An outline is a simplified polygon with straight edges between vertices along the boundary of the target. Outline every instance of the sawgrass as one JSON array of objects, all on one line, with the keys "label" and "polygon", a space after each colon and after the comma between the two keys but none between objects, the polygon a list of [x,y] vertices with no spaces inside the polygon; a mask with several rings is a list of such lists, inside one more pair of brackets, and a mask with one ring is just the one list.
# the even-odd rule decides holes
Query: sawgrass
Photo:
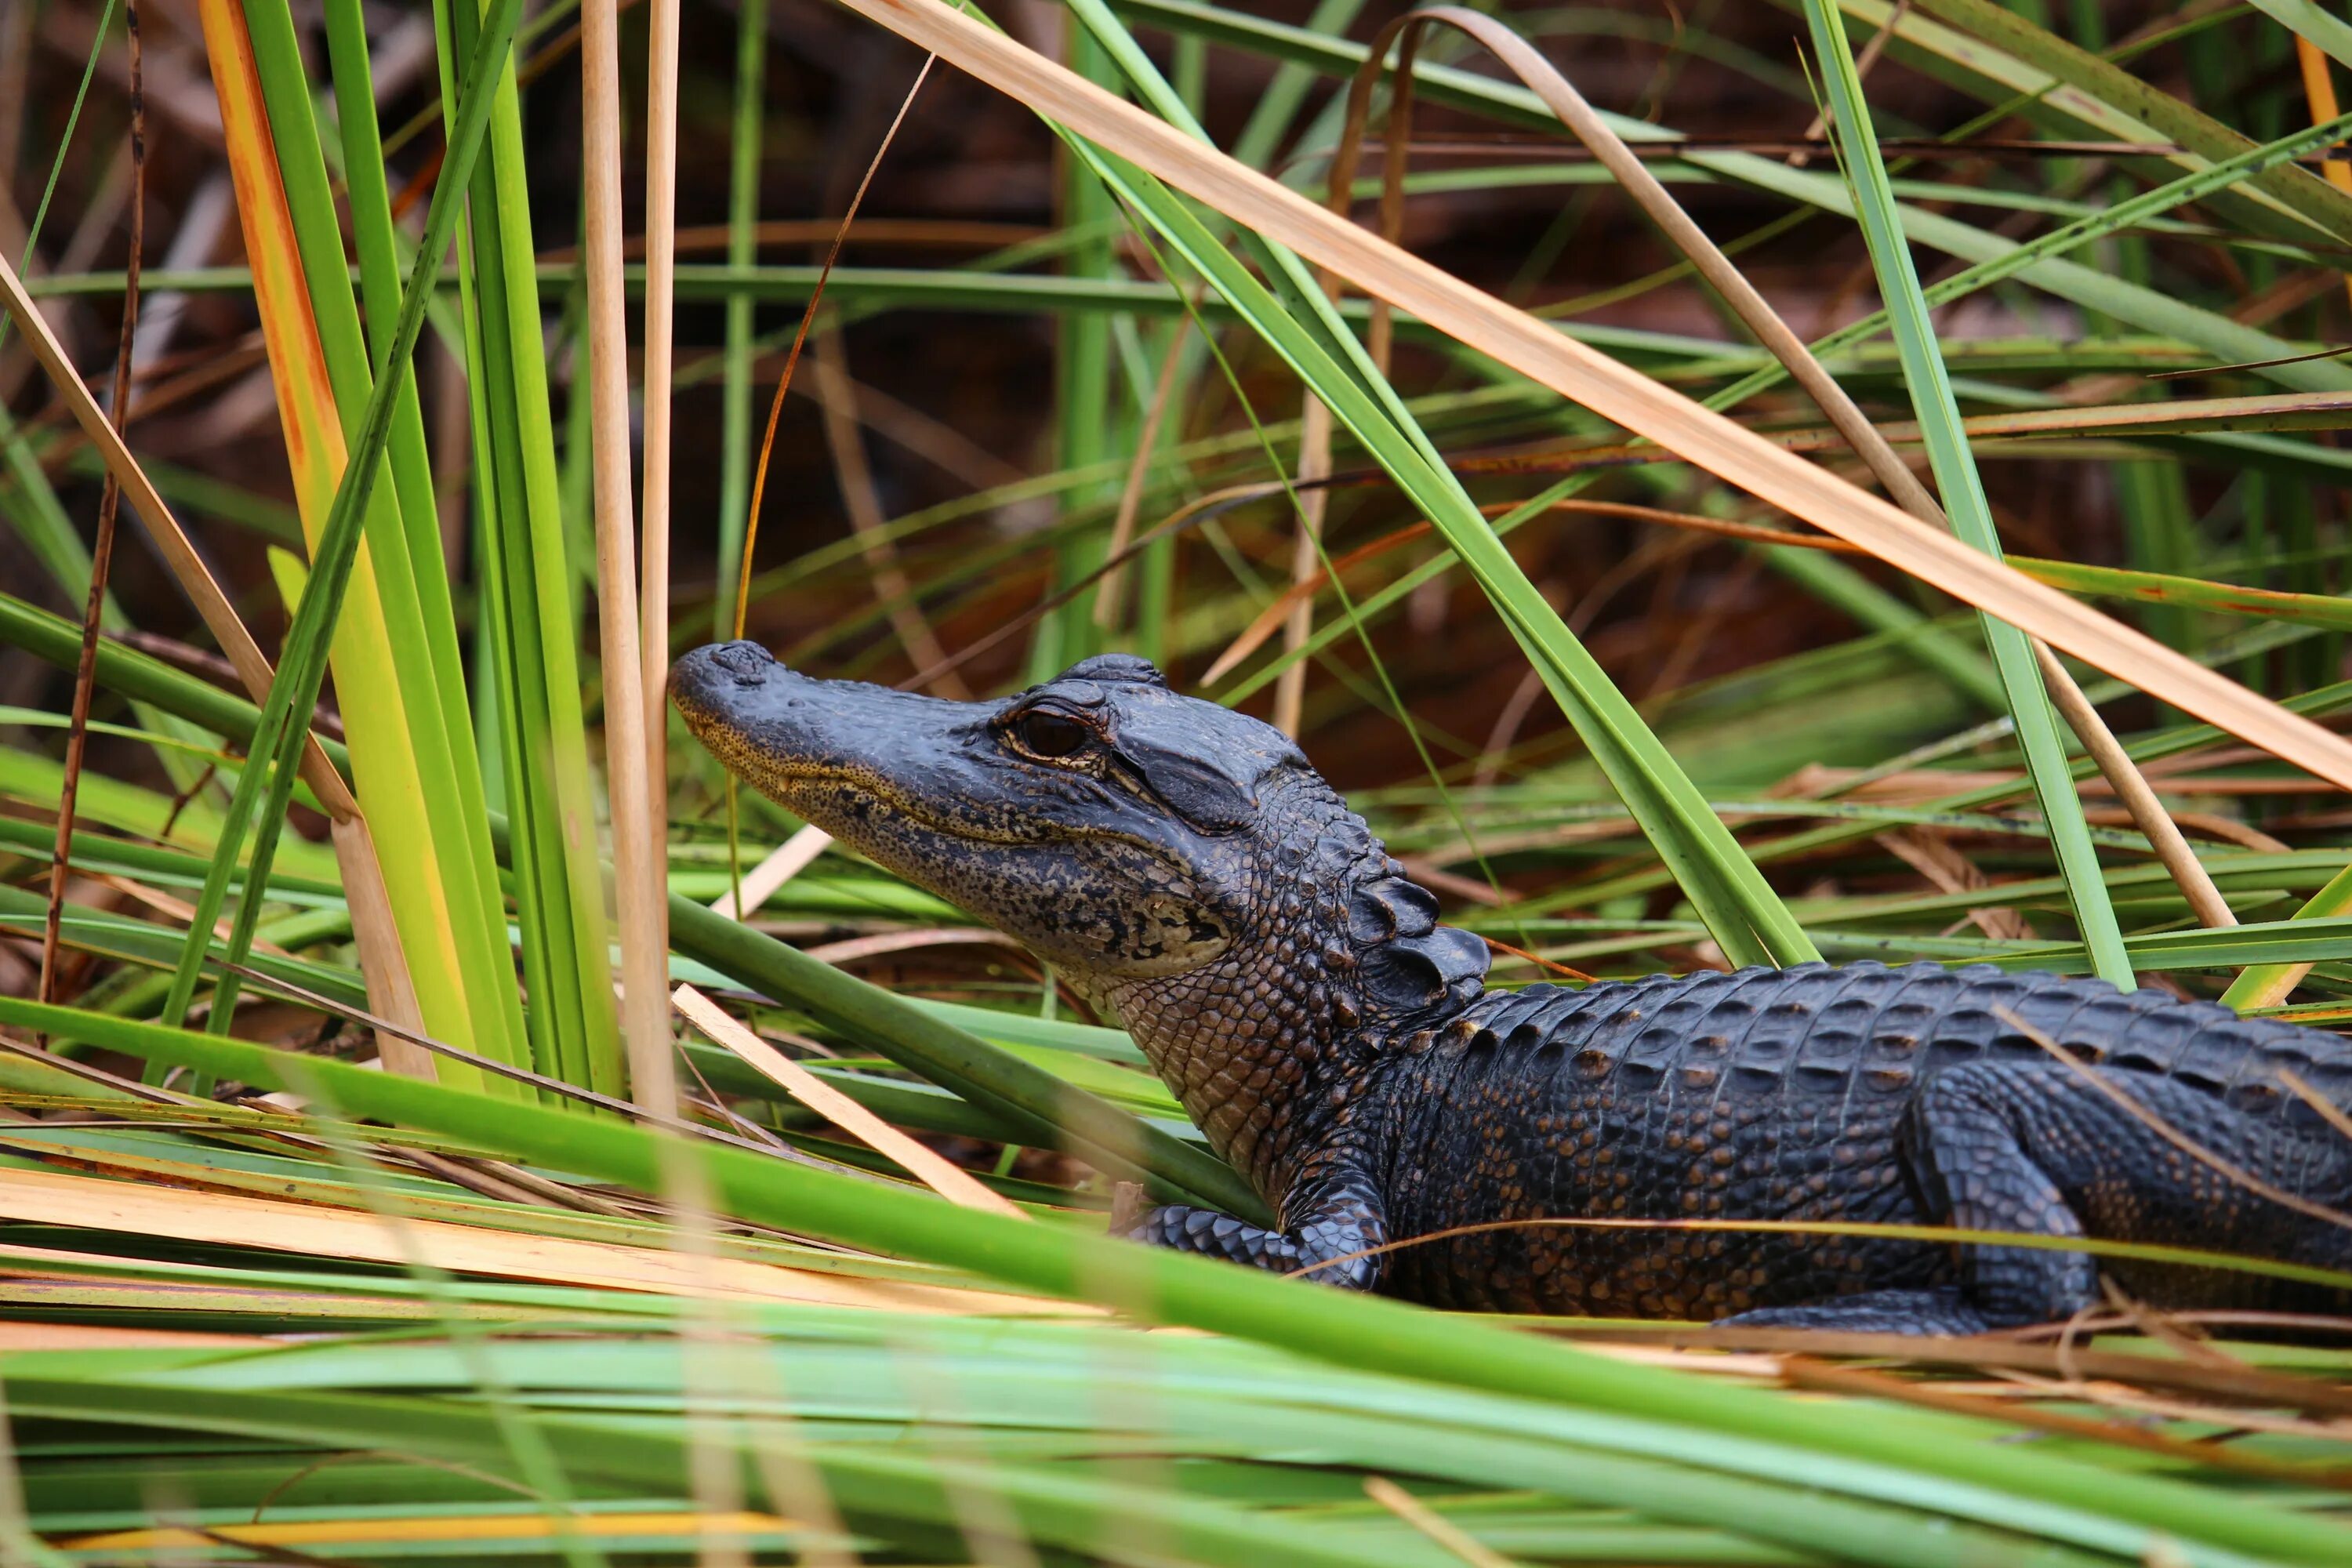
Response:
[{"label": "sawgrass", "polygon": [[[283,471],[201,454],[147,462],[141,433],[250,349],[157,370],[134,409],[131,457],[223,561],[299,537],[307,557],[272,676],[244,695],[116,643],[101,646],[100,762],[81,779],[65,944],[87,964],[64,1008],[0,994],[0,1556],[27,1562],[2330,1563],[2345,1560],[2347,1363],[2315,1348],[2107,1338],[1958,1351],[1447,1319],[1106,1242],[1104,1173],[1261,1217],[1120,1034],[1071,1015],[1051,975],[976,940],[964,919],[838,853],[823,853],[738,922],[707,907],[798,826],[658,736],[609,753],[625,623],[649,659],[731,627],[757,462],[760,399],[821,271],[764,241],[821,246],[887,117],[849,122],[816,210],[777,210],[805,125],[785,7],[620,9],[619,105],[600,97],[606,149],[676,134],[688,183],[723,168],[723,260],[616,267],[613,236],[551,245],[531,205],[592,173],[549,127],[580,67],[567,6],[442,1],[432,72],[398,104],[373,100],[384,22],[269,0],[201,7],[227,105],[247,252],[145,269],[143,290],[251,300],[277,387]],[[1850,466],[1820,412],[1732,334],[1629,324],[1621,310],[1706,298],[1685,260],[1591,246],[1604,175],[1544,101],[1433,29],[1411,68],[1445,129],[1556,139],[1459,143],[1397,171],[1402,199],[1559,207],[1498,300],[1319,213],[1367,31],[1352,0],[1324,0],[1303,26],[1192,0],[1070,0],[1060,70],[975,12],[910,0],[838,24],[901,30],[967,75],[933,71],[912,121],[953,93],[1013,92],[1055,190],[1042,231],[875,209],[930,247],[897,266],[858,252],[825,277],[821,337],[794,389],[823,402],[824,458],[789,420],[751,566],[749,633],[826,674],[922,674],[927,646],[973,656],[951,676],[1000,691],[1103,647],[1146,650],[1202,693],[1263,710],[1288,688],[1307,748],[1495,940],[1500,982],[1696,963],[1926,957],[2140,978],[2326,1025],[2352,1004],[2351,841],[2329,796],[2351,774],[2336,559],[2352,376],[2339,359],[2352,198],[2311,156],[2346,118],[2305,100],[2294,38],[2342,58],[2352,29],[2304,0],[2195,8],[2119,42],[1990,0],[1786,0],[1801,70],[1727,8],[1662,18],[1604,7],[1501,13],[1582,80],[1584,50],[1635,40],[1656,74],[1608,123],[1658,143],[1725,70],[1777,107],[1759,147],[1825,107],[1832,144],[1793,161],[1706,138],[1646,163],[1772,297],[1790,233],[1852,270],[1845,323],[1792,318],[1895,449],[1923,457],[1958,538],[1931,533],[1841,478]],[[623,944],[721,998],[818,1080],[928,1136],[993,1193],[961,1210],[837,1128],[753,1059],[672,1025],[686,1120],[632,1123],[613,981]],[[70,670],[89,421],[20,390],[1,429],[0,512],[46,581],[0,595],[0,644]],[[1034,455],[884,393],[894,319],[1055,335]],[[2240,924],[2210,929],[2053,717],[2012,621],[2068,650]],[[639,500],[629,391],[675,377],[674,437],[711,462],[717,515],[679,511],[676,584],[645,496],[649,603],[583,638],[604,507],[608,588]],[[1,708],[0,931],[37,941],[60,787],[54,723]],[[0,140],[63,219],[104,198],[87,171],[121,107]],[[61,272],[43,240],[25,292],[72,322],[124,288],[109,255]],[[667,879],[667,928],[606,911],[616,842]],[[461,363],[465,441],[427,422],[420,342]],[[1988,135],[2129,146],[2105,156],[1925,157]],[[1263,83],[1223,155],[1200,139],[1232,72]],[[355,801],[371,834],[315,844],[289,811]],[[1902,84],[1945,82],[1982,111],[1923,129]],[[589,331],[627,386],[590,416]],[[832,470],[858,527],[779,477]],[[1308,398],[1330,412],[1329,472],[1313,472]],[[302,726],[329,675],[348,733]],[[207,618],[276,595],[257,566]],[[606,800],[667,803],[666,839]],[[2002,307],[2018,330],[1976,332],[1954,307]],[[2021,498],[2068,486],[2079,507],[2035,516]]]}]

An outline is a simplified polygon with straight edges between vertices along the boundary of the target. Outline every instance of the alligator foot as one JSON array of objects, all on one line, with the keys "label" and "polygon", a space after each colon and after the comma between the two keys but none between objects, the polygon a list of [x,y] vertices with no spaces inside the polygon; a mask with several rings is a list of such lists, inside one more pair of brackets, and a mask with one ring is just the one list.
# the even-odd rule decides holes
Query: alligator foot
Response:
[{"label": "alligator foot", "polygon": [[1118,1233],[1155,1245],[1209,1256],[1354,1290],[1374,1289],[1382,1273],[1381,1254],[1388,1235],[1376,1188],[1344,1148],[1326,1153],[1296,1183],[1286,1208],[1286,1230],[1273,1231],[1214,1211],[1182,1205],[1157,1207]]},{"label": "alligator foot", "polygon": [[1868,1292],[1820,1303],[1754,1310],[1719,1320],[1715,1326],[1736,1328],[1789,1328],[1858,1333],[1895,1333],[1914,1335],[1971,1335],[1988,1332],[1993,1326],[1962,1298],[1957,1288],[1939,1289],[1894,1289]]}]

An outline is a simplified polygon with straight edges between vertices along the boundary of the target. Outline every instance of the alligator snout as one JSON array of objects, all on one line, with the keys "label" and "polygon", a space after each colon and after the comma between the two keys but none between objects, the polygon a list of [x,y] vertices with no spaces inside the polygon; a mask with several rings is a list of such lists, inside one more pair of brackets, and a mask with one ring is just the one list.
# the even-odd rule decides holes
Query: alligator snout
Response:
[{"label": "alligator snout", "polygon": [[683,655],[673,667],[669,685],[671,698],[698,733],[715,721],[740,723],[758,710],[786,668],[760,645],[746,640],[707,645]]},{"label": "alligator snout", "polygon": [[764,682],[771,672],[782,667],[765,648],[757,643],[740,640],[706,646],[689,652],[678,660],[673,673],[673,684],[756,686]]}]

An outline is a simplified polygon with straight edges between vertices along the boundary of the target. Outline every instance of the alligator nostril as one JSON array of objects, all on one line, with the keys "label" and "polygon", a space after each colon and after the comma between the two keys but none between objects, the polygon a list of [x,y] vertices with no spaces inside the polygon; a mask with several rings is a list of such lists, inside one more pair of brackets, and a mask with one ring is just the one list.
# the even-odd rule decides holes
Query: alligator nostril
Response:
[{"label": "alligator nostril", "polygon": [[712,660],[743,684],[757,684],[763,681],[769,670],[776,662],[765,648],[749,641],[738,641],[714,647],[709,655]]}]

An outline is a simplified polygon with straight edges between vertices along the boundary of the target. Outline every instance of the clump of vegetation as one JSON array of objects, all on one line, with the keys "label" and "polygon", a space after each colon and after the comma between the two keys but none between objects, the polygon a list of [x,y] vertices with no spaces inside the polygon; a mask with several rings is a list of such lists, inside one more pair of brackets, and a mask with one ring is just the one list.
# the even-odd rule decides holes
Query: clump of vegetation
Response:
[{"label": "clump of vegetation", "polygon": [[1616,1322],[1452,1319],[1108,1240],[1114,1181],[1253,1209],[1129,1043],[1023,952],[729,783],[661,700],[676,651],[746,635],[798,667],[958,696],[1004,691],[1114,648],[1290,731],[1515,983],[1861,956],[2087,973],[2329,1026],[2352,1009],[2352,854],[2341,567],[2352,174],[2336,86],[2352,28],[2307,0],[2128,10],[1976,0],[1783,0],[1776,6],[1229,7],[1187,1],[708,3],[23,0],[1,12],[0,663],[0,1562],[213,1562],[2222,1564],[2347,1561],[2347,1363],[2335,1325],[2114,1312],[2053,1335],[1913,1342]]}]

